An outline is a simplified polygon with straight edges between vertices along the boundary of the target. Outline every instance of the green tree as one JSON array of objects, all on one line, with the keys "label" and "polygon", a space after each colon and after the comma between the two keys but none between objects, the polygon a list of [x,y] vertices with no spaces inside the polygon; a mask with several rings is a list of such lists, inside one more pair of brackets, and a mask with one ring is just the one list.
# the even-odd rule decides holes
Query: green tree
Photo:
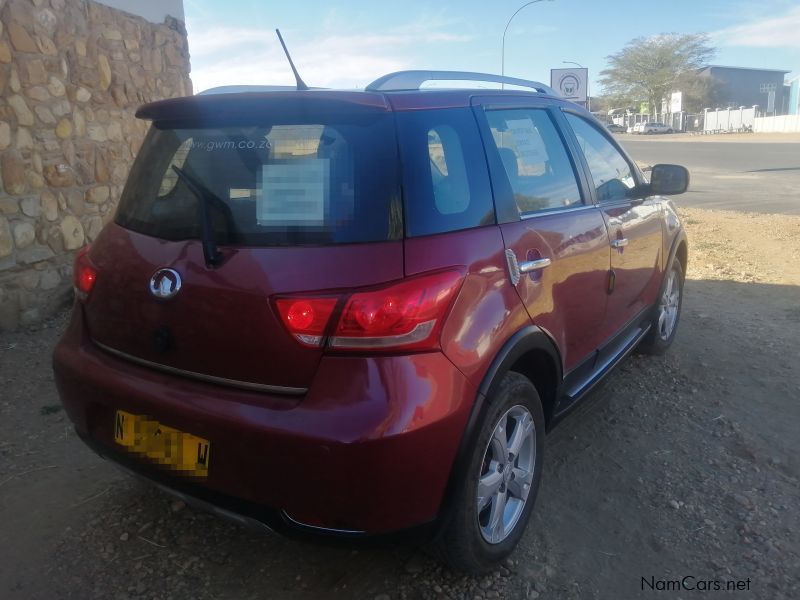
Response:
[{"label": "green tree", "polygon": [[614,99],[609,96],[603,95],[599,95],[597,96],[592,96],[591,101],[591,107],[593,112],[601,112],[605,113],[609,110],[616,107],[614,103]]},{"label": "green tree", "polygon": [[601,77],[600,81],[604,94],[617,98],[627,99],[629,104],[636,105],[640,101],[648,101],[651,114],[661,109],[661,101],[677,88],[678,83],[697,77],[696,73],[699,68],[706,65],[716,52],[715,48],[709,46],[709,37],[706,33],[688,34],[669,33],[651,37],[642,37],[632,40],[620,51],[607,57],[608,67],[600,73]]},{"label": "green tree", "polygon": [[597,96],[592,96],[592,111],[606,113],[611,109],[623,109],[635,107],[638,107],[639,103],[637,102],[632,102],[630,98],[610,95],[599,95]]},{"label": "green tree", "polygon": [[709,74],[703,74],[699,75],[694,70],[681,76],[676,85],[676,89],[683,92],[683,110],[692,113],[701,113],[705,107],[713,108],[719,105],[723,97],[724,87],[720,81]]}]

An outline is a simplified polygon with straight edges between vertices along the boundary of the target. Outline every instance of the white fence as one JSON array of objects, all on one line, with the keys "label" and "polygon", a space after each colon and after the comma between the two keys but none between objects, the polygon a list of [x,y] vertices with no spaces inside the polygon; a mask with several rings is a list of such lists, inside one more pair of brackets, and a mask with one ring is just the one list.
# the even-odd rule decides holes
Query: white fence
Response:
[{"label": "white fence", "polygon": [[800,132],[800,115],[785,115],[783,116],[777,116],[756,118],[754,125],[754,132]]},{"label": "white fence", "polygon": [[720,110],[711,110],[705,111],[704,128],[705,132],[722,131],[737,131],[754,127],[754,123],[756,120],[756,107],[740,108]]}]

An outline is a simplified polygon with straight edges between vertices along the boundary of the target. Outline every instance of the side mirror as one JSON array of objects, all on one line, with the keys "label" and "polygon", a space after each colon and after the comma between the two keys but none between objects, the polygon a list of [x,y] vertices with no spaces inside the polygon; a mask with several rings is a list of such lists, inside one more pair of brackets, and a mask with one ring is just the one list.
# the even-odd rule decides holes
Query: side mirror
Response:
[{"label": "side mirror", "polygon": [[689,184],[689,171],[684,167],[679,165],[667,164],[658,164],[652,167],[650,178],[649,195],[676,195],[681,194],[687,191]]}]

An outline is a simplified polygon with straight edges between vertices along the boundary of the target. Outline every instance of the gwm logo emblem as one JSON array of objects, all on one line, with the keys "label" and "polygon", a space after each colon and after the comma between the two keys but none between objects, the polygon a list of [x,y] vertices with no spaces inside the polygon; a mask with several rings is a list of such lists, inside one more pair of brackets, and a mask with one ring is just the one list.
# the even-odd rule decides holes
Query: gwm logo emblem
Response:
[{"label": "gwm logo emblem", "polygon": [[173,297],[180,291],[182,283],[181,278],[178,272],[172,269],[164,268],[155,272],[151,278],[149,284],[149,288],[152,295],[160,299],[168,299]]}]

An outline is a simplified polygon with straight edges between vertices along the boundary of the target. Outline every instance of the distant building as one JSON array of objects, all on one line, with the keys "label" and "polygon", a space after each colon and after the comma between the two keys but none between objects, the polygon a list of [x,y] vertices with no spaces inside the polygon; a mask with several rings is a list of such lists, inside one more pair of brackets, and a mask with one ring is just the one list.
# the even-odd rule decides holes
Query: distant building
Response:
[{"label": "distant building", "polygon": [[787,114],[794,115],[800,115],[800,75],[788,81],[788,97]]},{"label": "distant building", "polygon": [[[784,79],[788,70],[764,69],[710,65],[699,70],[700,75],[712,77],[719,83],[718,105],[722,108],[759,105],[760,111],[778,114],[786,114],[788,110],[789,100],[785,93],[784,86]],[[774,105],[770,106],[770,94],[772,94]]]}]

